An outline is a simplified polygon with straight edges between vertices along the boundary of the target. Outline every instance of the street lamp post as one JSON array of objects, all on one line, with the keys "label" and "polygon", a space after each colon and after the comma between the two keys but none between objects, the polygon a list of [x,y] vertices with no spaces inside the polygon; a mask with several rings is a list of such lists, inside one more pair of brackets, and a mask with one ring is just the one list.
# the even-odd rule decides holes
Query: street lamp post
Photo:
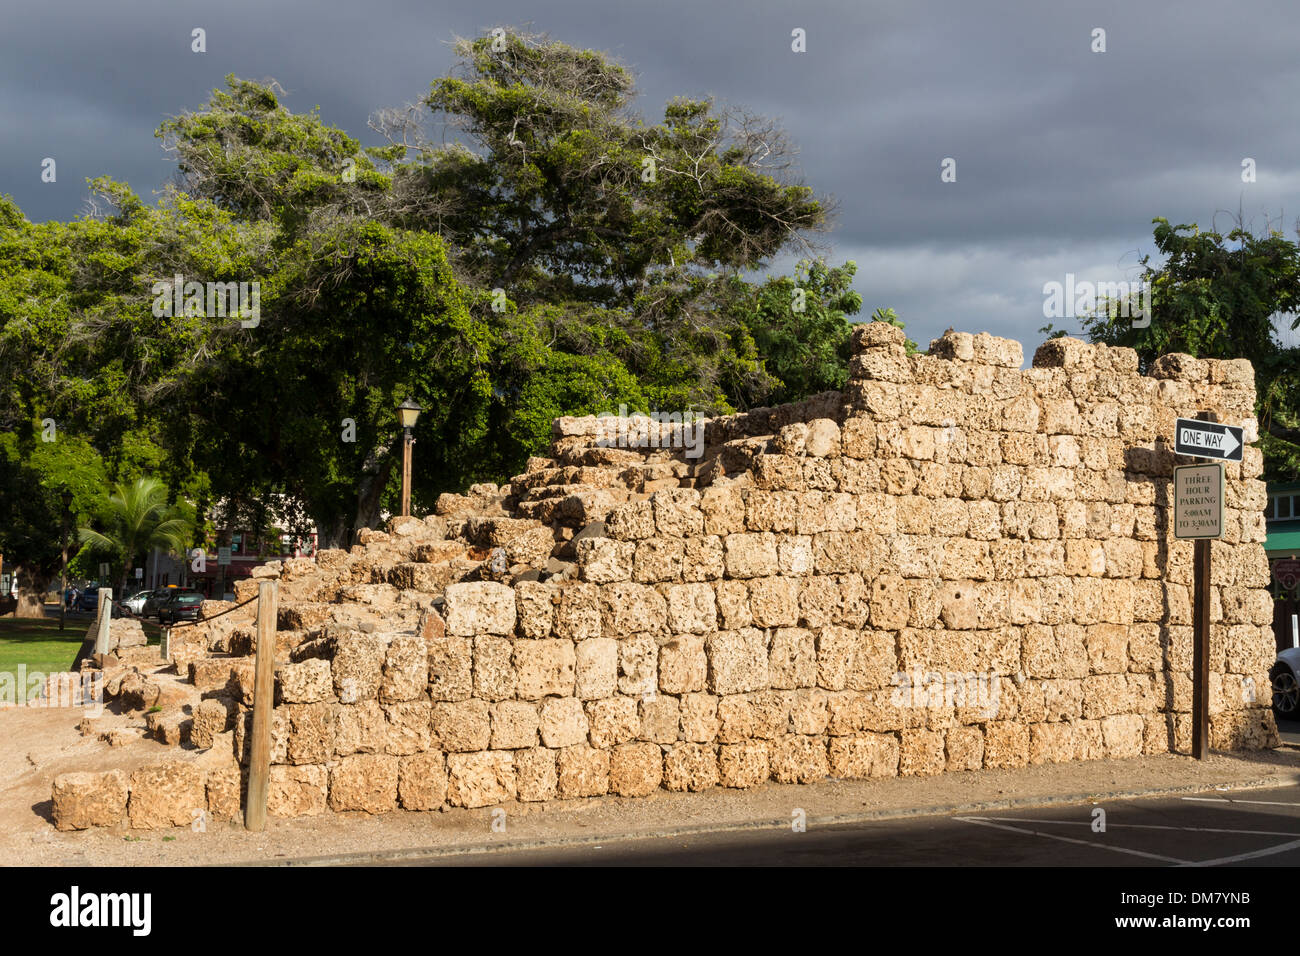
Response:
[{"label": "street lamp post", "polygon": [[65,625],[67,598],[67,576],[68,524],[72,499],[72,493],[66,490],[61,495],[63,508],[62,515],[61,548],[61,586],[59,595],[60,609],[60,620],[59,629],[63,632]]},{"label": "street lamp post", "polygon": [[400,516],[409,516],[410,512],[411,469],[413,439],[412,430],[422,409],[419,405],[409,398],[398,407],[399,421],[403,428],[403,445]]}]

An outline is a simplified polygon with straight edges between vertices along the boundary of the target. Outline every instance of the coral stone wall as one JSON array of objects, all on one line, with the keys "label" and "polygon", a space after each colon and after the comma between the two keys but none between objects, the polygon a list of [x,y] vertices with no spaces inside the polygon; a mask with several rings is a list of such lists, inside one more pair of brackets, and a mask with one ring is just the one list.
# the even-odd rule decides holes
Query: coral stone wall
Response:
[{"label": "coral stone wall", "polygon": [[[949,332],[924,355],[906,355],[901,330],[876,322],[858,328],[846,392],[707,422],[704,457],[603,446],[596,418],[557,421],[556,459],[537,460],[507,488],[508,518],[444,517],[446,538],[533,542],[509,573],[402,570],[411,560],[384,569],[401,597],[384,621],[359,627],[325,613],[297,625],[310,630],[278,666],[271,813],[437,808],[766,783],[927,774],[1190,750],[1193,545],[1172,539],[1170,495],[1174,418],[1207,410],[1257,436],[1251,364],[1167,356],[1139,375],[1135,353],[1061,338],[1045,343],[1025,370],[1019,343]],[[1211,746],[1230,750],[1273,745],[1269,673],[1273,655],[1259,451],[1247,446],[1243,465],[1227,465],[1226,539],[1212,544]],[[232,703],[235,754],[243,753],[250,717],[246,695]]]}]

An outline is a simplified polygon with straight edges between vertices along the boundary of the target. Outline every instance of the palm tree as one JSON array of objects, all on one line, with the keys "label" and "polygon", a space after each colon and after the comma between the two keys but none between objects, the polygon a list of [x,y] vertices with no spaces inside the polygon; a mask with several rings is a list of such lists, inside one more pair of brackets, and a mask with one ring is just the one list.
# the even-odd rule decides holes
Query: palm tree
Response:
[{"label": "palm tree", "polygon": [[167,551],[183,551],[191,543],[194,526],[179,508],[168,504],[168,490],[158,479],[144,477],[129,485],[117,484],[108,500],[109,508],[103,532],[87,527],[78,528],[79,540],[93,552],[122,558],[122,573],[119,583],[119,595],[125,590],[127,571],[136,558],[155,548]]}]

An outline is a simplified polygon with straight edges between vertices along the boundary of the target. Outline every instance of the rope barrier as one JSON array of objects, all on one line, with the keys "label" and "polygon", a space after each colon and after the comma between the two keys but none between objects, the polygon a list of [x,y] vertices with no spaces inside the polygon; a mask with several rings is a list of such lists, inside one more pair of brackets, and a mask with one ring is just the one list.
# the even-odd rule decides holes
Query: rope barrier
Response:
[{"label": "rope barrier", "polygon": [[167,630],[179,629],[184,627],[195,626],[199,624],[208,622],[230,613],[257,600],[257,594],[243,602],[238,604],[215,615],[191,622],[184,622],[168,625]]}]

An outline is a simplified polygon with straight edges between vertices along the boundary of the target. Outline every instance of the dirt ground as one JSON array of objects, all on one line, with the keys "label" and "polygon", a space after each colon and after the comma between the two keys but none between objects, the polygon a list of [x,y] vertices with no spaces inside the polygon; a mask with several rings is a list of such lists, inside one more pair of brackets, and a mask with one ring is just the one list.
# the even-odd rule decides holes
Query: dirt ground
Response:
[{"label": "dirt ground", "polygon": [[1273,751],[1215,755],[1201,763],[1179,755],[1036,766],[1014,770],[953,773],[932,777],[853,781],[831,779],[812,785],[768,785],[745,791],[717,788],[699,793],[662,793],[635,799],[611,797],[504,806],[504,816],[490,808],[423,813],[399,812],[373,816],[357,812],[287,820],[272,818],[263,834],[247,833],[239,822],[209,823],[205,833],[183,828],[161,831],[110,829],[60,833],[50,820],[50,785],[59,772],[125,768],[198,753],[144,738],[116,748],[77,732],[81,709],[0,709],[0,859],[7,865],[182,865],[309,862],[326,863],[362,853],[389,860],[419,849],[421,854],[595,841],[621,835],[667,834],[750,827],[788,827],[796,810],[804,811],[809,826],[847,820],[1054,803],[1100,801],[1152,791],[1163,793],[1300,782],[1300,749],[1286,745]]}]

